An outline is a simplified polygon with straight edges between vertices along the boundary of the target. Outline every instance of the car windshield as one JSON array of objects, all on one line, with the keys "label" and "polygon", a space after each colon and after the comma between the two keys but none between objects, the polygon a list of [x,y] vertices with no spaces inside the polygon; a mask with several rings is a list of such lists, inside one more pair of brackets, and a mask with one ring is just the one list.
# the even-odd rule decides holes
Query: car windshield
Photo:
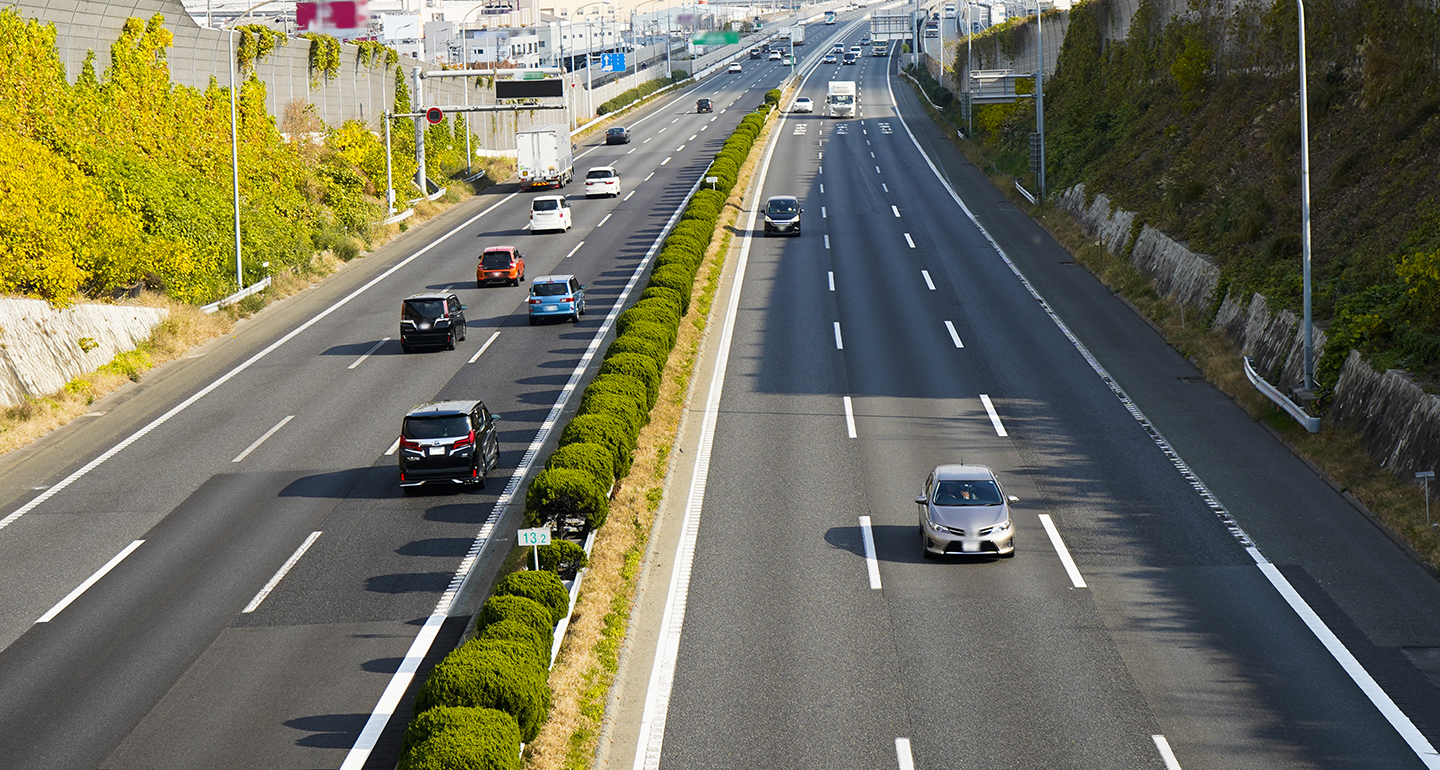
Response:
[{"label": "car windshield", "polygon": [[463,415],[447,415],[443,416],[423,417],[414,416],[405,418],[402,430],[403,437],[413,439],[429,439],[465,436],[471,431],[467,417]]},{"label": "car windshield", "polygon": [[981,480],[953,480],[937,482],[932,499],[935,505],[950,506],[975,505],[997,505],[1002,503],[1000,492],[994,481],[983,479]]},{"label": "car windshield", "polygon": [[608,129],[607,134],[614,135],[619,135],[625,133],[626,129],[622,127],[616,127]]},{"label": "car windshield", "polygon": [[538,283],[533,285],[533,294],[540,296],[559,296],[567,293],[568,285],[562,282],[556,282],[554,283]]},{"label": "car windshield", "polygon": [[592,169],[587,174],[587,179],[608,179],[613,177],[613,171],[606,169]]},{"label": "car windshield", "polygon": [[402,318],[413,320],[428,320],[442,317],[445,313],[445,301],[438,299],[425,299],[421,300],[407,300],[403,304]]},{"label": "car windshield", "polygon": [[771,215],[788,215],[798,213],[799,207],[797,202],[793,200],[773,200],[768,203],[768,208],[767,213]]},{"label": "car windshield", "polygon": [[482,256],[481,262],[483,267],[495,269],[508,269],[511,264],[511,254],[507,251],[486,251]]},{"label": "car windshield", "polygon": [[537,199],[532,202],[532,211],[554,211],[559,209],[559,201],[555,199]]},{"label": "car windshield", "polygon": [[811,99],[803,97],[796,100],[796,104],[805,104],[807,105],[811,103]]},{"label": "car windshield", "polygon": [[853,95],[832,95],[830,98],[830,103],[835,104],[852,104],[854,100]]}]

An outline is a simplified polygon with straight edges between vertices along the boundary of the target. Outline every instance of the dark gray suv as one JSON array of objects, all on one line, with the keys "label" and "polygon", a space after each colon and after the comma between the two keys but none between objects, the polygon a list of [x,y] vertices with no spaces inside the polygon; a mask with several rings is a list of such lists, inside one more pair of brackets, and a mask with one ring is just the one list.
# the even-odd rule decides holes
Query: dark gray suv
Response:
[{"label": "dark gray suv", "polygon": [[401,486],[407,491],[426,483],[474,485],[484,486],[488,472],[498,465],[498,441],[496,425],[501,416],[490,413],[482,401],[433,401],[411,409],[403,418],[398,454]]}]

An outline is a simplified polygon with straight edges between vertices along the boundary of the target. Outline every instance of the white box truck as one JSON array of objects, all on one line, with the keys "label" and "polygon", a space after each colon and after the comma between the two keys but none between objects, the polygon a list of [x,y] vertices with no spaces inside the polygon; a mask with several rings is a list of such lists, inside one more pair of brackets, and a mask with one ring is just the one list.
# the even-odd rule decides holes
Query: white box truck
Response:
[{"label": "white box truck", "polygon": [[791,30],[791,40],[792,46],[804,45],[805,41],[805,28],[804,24],[796,24]]},{"label": "white box truck", "polygon": [[562,125],[546,125],[516,133],[517,155],[517,168],[522,187],[529,188],[554,186],[563,187],[573,178],[573,148],[568,128]]},{"label": "white box truck", "polygon": [[827,103],[827,114],[831,117],[855,117],[857,113],[858,89],[856,81],[830,81],[828,86]]}]

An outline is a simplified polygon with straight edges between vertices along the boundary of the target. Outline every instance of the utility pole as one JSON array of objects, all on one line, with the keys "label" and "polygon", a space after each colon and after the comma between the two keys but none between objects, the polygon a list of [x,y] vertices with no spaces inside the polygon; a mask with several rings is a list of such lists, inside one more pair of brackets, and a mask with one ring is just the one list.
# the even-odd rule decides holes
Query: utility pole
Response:
[{"label": "utility pole", "polygon": [[1043,201],[1046,195],[1045,162],[1044,112],[1043,101],[1043,67],[1044,63],[1043,40],[1043,22],[1039,0],[1036,0],[1037,16],[1037,64],[1035,81],[1036,89],[1036,109],[1037,131],[1039,135],[1039,161],[1037,178],[1039,199]]},{"label": "utility pole", "polygon": [[424,142],[425,134],[424,102],[422,88],[423,81],[420,67],[412,67],[413,87],[412,109],[417,114],[413,119],[415,132],[415,147],[417,168],[416,183],[421,192],[421,197],[429,197],[428,189]]}]

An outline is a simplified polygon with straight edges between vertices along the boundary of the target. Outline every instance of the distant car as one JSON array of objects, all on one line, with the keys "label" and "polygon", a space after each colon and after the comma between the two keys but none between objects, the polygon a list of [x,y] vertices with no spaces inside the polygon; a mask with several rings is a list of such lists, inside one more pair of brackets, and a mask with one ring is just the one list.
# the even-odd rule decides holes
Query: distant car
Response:
[{"label": "distant car", "polygon": [[696,113],[713,113],[713,104],[711,99],[705,98],[697,99],[696,108]]},{"label": "distant car", "polygon": [[919,526],[923,555],[927,558],[943,554],[967,554],[1011,557],[1015,550],[1014,526],[1010,513],[1010,504],[1019,501],[1014,497],[1005,495],[993,471],[985,465],[940,465],[934,468],[924,483],[921,495],[914,500],[919,509]]},{"label": "distant car", "polygon": [[872,57],[887,57],[889,49],[888,45],[881,43],[879,43],[872,46]]},{"label": "distant car", "polygon": [[578,322],[579,318],[585,311],[584,285],[579,284],[575,276],[566,274],[536,277],[533,281],[527,303],[529,323],[535,326],[544,317],[556,317],[567,318],[573,322]]},{"label": "distant car", "polygon": [[618,126],[607,129],[605,139],[607,145],[618,144],[629,144],[631,139],[629,130],[625,127]]},{"label": "distant car", "polygon": [[833,53],[827,53],[823,58],[822,63],[827,64],[833,64],[837,63],[837,56]]},{"label": "distant car", "polygon": [[858,55],[854,53],[848,52],[844,56],[842,63],[844,65],[853,65],[857,63]]},{"label": "distant car", "polygon": [[831,51],[837,54],[843,53],[845,49],[843,44],[837,43],[832,46]]},{"label": "distant car", "polygon": [[813,113],[814,109],[813,101],[807,97],[797,97],[792,104],[792,112],[799,113]]},{"label": "distant car", "polygon": [[800,216],[803,210],[800,206],[796,196],[771,196],[766,203],[763,234],[768,237],[771,233],[801,235],[801,220]]},{"label": "distant car", "polygon": [[499,283],[517,287],[525,278],[525,265],[523,257],[518,249],[512,246],[493,246],[485,249],[479,257],[476,270],[477,287],[484,287],[490,284]]},{"label": "distant car", "polygon": [[483,402],[476,400],[428,402],[412,409],[403,417],[398,449],[398,456],[401,486],[407,493],[426,483],[435,483],[484,486],[488,472],[498,466],[499,453],[496,423],[501,417],[488,411]]},{"label": "distant car", "polygon": [[869,35],[865,35],[860,38],[859,42],[860,46],[870,45],[871,39]]},{"label": "distant car", "polygon": [[728,66],[727,71],[729,73],[738,73],[742,72],[742,65],[738,62],[733,62]]},{"label": "distant car", "polygon": [[859,46],[853,46],[848,49],[847,53],[853,54],[859,56],[862,52],[862,48]]},{"label": "distant car", "polygon": [[400,340],[402,351],[408,353],[420,346],[441,346],[454,351],[457,342],[465,339],[466,334],[465,305],[461,304],[458,296],[452,293],[424,293],[410,296],[402,301],[402,311],[400,323]]},{"label": "distant car", "polygon": [[769,54],[768,61],[782,61],[782,53],[778,50],[772,50]]},{"label": "distant car", "polygon": [[568,231],[573,225],[572,209],[568,200],[564,196],[556,195],[538,196],[532,200],[532,205],[530,217],[530,230],[532,234],[547,230],[553,230]]},{"label": "distant car", "polygon": [[613,197],[620,195],[621,191],[620,173],[612,166],[603,166],[589,169],[585,182],[585,193],[587,197],[602,195]]},{"label": "distant car", "polygon": [[748,53],[750,59],[754,59],[757,60],[761,58],[762,52],[760,48],[751,48]]}]

